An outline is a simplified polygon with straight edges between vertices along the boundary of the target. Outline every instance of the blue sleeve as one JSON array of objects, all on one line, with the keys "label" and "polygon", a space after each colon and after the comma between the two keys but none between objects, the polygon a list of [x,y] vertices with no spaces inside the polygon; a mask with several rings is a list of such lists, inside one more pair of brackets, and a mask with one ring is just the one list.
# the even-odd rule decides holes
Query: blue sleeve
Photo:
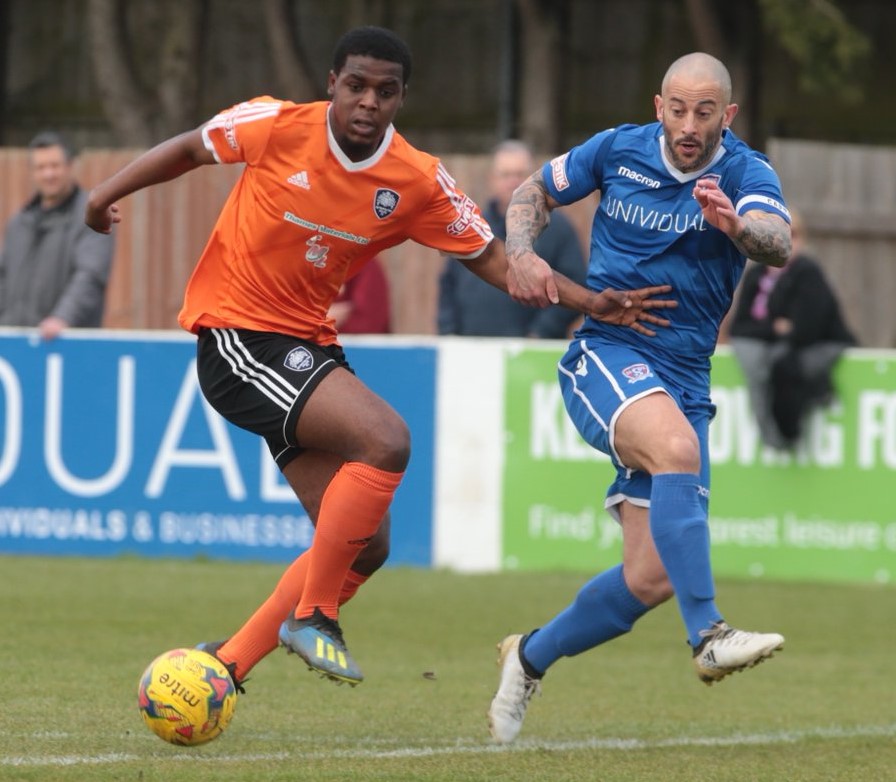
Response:
[{"label": "blue sleeve", "polygon": [[617,128],[612,128],[594,135],[587,141],[545,164],[542,170],[543,177],[548,194],[560,204],[567,205],[582,199],[601,188],[603,176],[603,161],[606,155],[606,144],[615,132]]},{"label": "blue sleeve", "polygon": [[762,210],[782,217],[786,222],[790,224],[790,214],[785,204],[779,179],[775,171],[763,156],[757,153],[753,153],[749,156],[734,203],[735,211],[740,215],[752,210]]}]

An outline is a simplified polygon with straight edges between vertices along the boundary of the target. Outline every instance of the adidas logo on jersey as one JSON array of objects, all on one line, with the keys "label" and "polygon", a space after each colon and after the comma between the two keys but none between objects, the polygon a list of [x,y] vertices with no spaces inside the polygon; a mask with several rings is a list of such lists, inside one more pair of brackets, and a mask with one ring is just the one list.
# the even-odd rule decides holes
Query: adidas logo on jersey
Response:
[{"label": "adidas logo on jersey", "polygon": [[298,187],[305,189],[310,189],[310,185],[307,172],[305,171],[300,171],[288,177],[287,182]]}]

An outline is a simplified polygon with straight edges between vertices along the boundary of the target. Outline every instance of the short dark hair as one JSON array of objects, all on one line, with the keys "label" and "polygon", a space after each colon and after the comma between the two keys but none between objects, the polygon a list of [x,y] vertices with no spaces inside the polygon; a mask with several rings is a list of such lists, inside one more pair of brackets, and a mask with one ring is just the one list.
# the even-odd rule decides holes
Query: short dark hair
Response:
[{"label": "short dark hair", "polygon": [[75,151],[71,144],[59,133],[55,131],[41,131],[32,138],[28,146],[29,150],[41,149],[58,146],[62,149],[67,161],[71,161],[75,156]]},{"label": "short dark hair", "polygon": [[411,54],[408,46],[394,31],[374,26],[362,26],[346,32],[336,44],[333,57],[333,71],[338,75],[344,66],[348,57],[352,55],[367,56],[377,59],[400,64],[403,72],[403,84],[408,84],[411,73]]}]

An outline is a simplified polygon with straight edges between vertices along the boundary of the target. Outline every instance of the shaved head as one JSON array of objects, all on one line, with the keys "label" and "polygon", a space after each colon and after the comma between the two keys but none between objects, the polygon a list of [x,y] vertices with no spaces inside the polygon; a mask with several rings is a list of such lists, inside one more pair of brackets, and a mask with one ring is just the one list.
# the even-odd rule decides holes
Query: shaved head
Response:
[{"label": "shaved head", "polygon": [[731,76],[724,64],[711,55],[698,52],[679,57],[668,69],[663,79],[660,94],[654,97],[658,120],[662,123],[665,145],[664,154],[669,162],[684,173],[698,171],[708,165],[718,150],[723,135],[736,115],[738,107],[731,102]]},{"label": "shaved head", "polygon": [[661,86],[662,94],[666,94],[671,81],[680,79],[689,82],[713,82],[719,85],[722,101],[730,104],[732,91],[730,74],[723,63],[711,55],[700,52],[695,52],[681,57],[672,63],[665,75]]}]

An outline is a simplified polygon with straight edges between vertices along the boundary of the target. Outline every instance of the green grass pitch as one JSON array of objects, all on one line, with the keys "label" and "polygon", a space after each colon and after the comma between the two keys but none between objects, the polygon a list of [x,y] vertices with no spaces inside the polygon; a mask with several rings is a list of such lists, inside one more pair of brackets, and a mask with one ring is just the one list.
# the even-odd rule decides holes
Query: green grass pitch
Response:
[{"label": "green grass pitch", "polygon": [[567,603],[587,575],[572,573],[474,575],[400,568],[382,570],[342,612],[346,641],[367,676],[359,688],[338,687],[313,675],[295,658],[278,649],[254,669],[230,727],[219,739],[197,749],[168,746],[145,729],[136,706],[137,679],[150,660],[163,650],[228,635],[268,593],[282,570],[281,566],[194,561],[51,559],[0,556],[0,780],[138,780],[142,782],[225,780],[423,780],[661,782],[873,782],[896,779],[896,590],[892,587],[722,581],[717,585],[719,604],[730,623],[749,629],[781,631],[788,639],[784,651],[762,665],[707,688],[694,676],[676,607],[671,602],[646,616],[628,636],[574,659],[562,660],[545,677],[542,697],[533,700],[519,743],[505,749],[489,741],[485,713],[497,680],[495,644],[507,633],[529,630]]}]

